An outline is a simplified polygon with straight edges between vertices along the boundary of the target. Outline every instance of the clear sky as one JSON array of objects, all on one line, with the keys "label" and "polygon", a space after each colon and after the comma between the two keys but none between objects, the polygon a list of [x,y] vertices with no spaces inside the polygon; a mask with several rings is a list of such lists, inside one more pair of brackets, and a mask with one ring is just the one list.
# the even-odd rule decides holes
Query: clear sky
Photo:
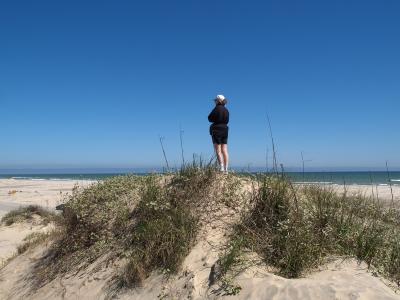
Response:
[{"label": "clear sky", "polygon": [[163,159],[158,137],[163,135],[167,155],[172,165],[180,161],[179,126],[184,129],[184,149],[187,160],[195,153],[209,157],[212,153],[207,116],[213,105],[212,98],[221,92],[228,97],[231,116],[229,144],[233,166],[264,166],[267,140],[266,113],[270,115],[279,161],[288,167],[301,166],[301,150],[310,168],[369,168],[384,167],[385,161],[393,168],[400,168],[400,0],[273,1],[98,1],[0,1],[0,168],[103,167],[149,167],[163,165]]}]

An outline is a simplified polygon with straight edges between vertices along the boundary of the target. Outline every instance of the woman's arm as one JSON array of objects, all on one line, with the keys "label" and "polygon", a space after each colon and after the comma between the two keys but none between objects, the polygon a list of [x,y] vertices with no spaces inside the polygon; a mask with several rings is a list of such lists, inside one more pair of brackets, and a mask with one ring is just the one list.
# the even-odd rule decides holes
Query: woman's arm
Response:
[{"label": "woman's arm", "polygon": [[213,123],[216,122],[217,116],[217,112],[215,107],[211,112],[208,117],[208,121]]}]

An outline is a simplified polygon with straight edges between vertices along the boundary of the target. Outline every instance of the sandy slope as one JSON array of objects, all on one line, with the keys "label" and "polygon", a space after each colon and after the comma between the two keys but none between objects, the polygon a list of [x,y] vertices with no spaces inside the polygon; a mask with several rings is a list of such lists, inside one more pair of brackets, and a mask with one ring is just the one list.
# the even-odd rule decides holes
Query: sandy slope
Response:
[{"label": "sandy slope", "polygon": [[83,187],[91,184],[95,181],[81,180],[34,180],[0,179],[0,218],[7,212],[20,206],[24,206],[34,204],[50,209],[54,209],[56,205],[60,204],[65,194],[70,193],[73,187],[76,185]]},{"label": "sandy slope", "polygon": [[45,226],[41,225],[37,225],[29,223],[20,223],[16,224],[13,224],[9,226],[2,225],[0,228],[0,266],[11,256],[15,254],[17,248],[23,241],[26,236],[32,233],[37,232],[46,232],[53,228],[50,224]]},{"label": "sandy slope", "polygon": [[326,265],[320,268],[321,270],[313,273],[305,278],[293,279],[287,279],[271,274],[263,272],[256,274],[248,271],[237,279],[237,283],[243,288],[237,299],[271,299],[278,300],[291,299],[295,300],[308,299],[391,299],[400,299],[400,295],[397,294],[383,282],[381,278],[373,276],[368,270],[366,264],[358,264],[353,258],[345,261],[337,260]]},{"label": "sandy slope", "polygon": [[[93,183],[95,181],[76,181],[64,180],[60,181],[46,180],[39,180],[35,181],[31,180],[1,179],[0,182],[0,218],[8,212],[21,206],[34,205],[39,205],[53,211],[56,205],[61,203],[64,196],[71,192],[73,187],[77,185],[84,187]],[[14,224],[11,226],[0,226],[0,264],[15,253],[17,247],[27,235],[33,232],[45,230],[43,226],[32,224]]]},{"label": "sandy slope", "polygon": [[[243,288],[237,296],[229,296],[228,299],[291,299],[295,300],[318,299],[364,299],[368,300],[383,299],[400,299],[400,295],[396,295],[379,277],[375,277],[369,272],[364,264],[359,265],[353,260],[343,261],[337,260],[323,267],[324,269],[305,278],[295,279],[286,279],[261,270],[257,273],[252,270],[248,270],[237,278],[237,283]],[[108,281],[112,278],[112,268],[105,269],[92,273],[88,269],[73,276],[54,281],[37,290],[34,294],[30,294],[30,280],[26,275],[43,252],[43,248],[40,247],[26,255],[22,255],[15,259],[4,269],[0,271],[0,299],[106,299],[110,292]],[[166,299],[218,299],[224,297],[206,289],[196,289],[197,284],[203,285],[202,281],[208,276],[210,269],[204,261],[202,256],[208,254],[203,252],[200,256],[194,248],[189,261],[194,265],[187,265],[184,271],[173,280],[167,281],[160,275],[152,275],[141,289],[128,291],[116,296],[117,299],[156,299],[164,295]],[[199,269],[200,261],[205,267]],[[208,257],[205,259],[211,262],[212,258]],[[208,285],[205,280],[204,285]]]},{"label": "sandy slope", "polygon": [[[382,279],[373,275],[364,264],[358,265],[356,261],[352,260],[343,261],[335,260],[304,278],[296,279],[286,279],[268,272],[265,268],[251,268],[238,276],[236,282],[243,288],[237,296],[230,296],[231,299],[382,299],[400,299],[400,295],[395,293]],[[209,278],[212,267],[218,259],[220,247],[225,242],[226,230],[231,222],[235,222],[235,210],[226,209],[220,212],[221,216],[205,226],[197,243],[185,260],[181,272],[172,278],[167,279],[161,274],[154,274],[147,279],[142,288],[134,290],[124,291],[115,296],[119,299],[156,299],[160,297],[179,299],[217,299],[223,297],[214,286],[209,286]],[[105,299],[113,294],[112,279],[118,267],[114,266],[95,268],[101,266],[100,262],[95,263],[89,269],[53,281],[37,290],[32,294],[30,288],[31,281],[29,277],[32,269],[46,251],[45,246],[40,246],[14,259],[0,271],[0,299]],[[74,182],[53,182],[9,181],[5,182],[0,180],[0,203],[10,201],[18,205],[22,203],[40,203],[46,198],[50,207],[54,207],[60,199],[59,189],[67,193],[73,186]],[[8,228],[0,227],[0,241],[22,239],[25,234],[29,233],[29,228],[23,225]],[[388,187],[380,187],[380,197],[390,200],[391,194]],[[7,193],[9,189],[18,189],[23,191],[12,196]],[[394,187],[394,194],[396,199],[400,199],[400,187]],[[4,247],[3,253],[7,253],[7,247],[0,243],[0,249]],[[364,193],[371,191],[370,187],[364,187]],[[360,186],[349,187],[355,192]],[[44,199],[39,195],[45,195]]]}]

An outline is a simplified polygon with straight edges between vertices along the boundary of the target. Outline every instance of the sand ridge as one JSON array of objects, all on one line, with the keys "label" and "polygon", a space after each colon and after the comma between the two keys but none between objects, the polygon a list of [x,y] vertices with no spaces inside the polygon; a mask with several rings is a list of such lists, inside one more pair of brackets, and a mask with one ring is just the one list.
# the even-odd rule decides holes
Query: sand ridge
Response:
[{"label": "sand ridge", "polygon": [[[303,278],[295,279],[287,279],[270,273],[266,268],[252,267],[241,273],[235,280],[242,288],[238,295],[228,297],[234,299],[400,299],[400,295],[388,286],[387,282],[369,270],[365,264],[359,264],[353,259],[342,260],[338,258],[321,267]],[[95,269],[96,263],[87,270],[55,280],[37,290],[34,294],[30,293],[28,280],[26,275],[35,263],[46,251],[45,247],[40,246],[17,257],[0,270],[0,299],[106,299],[112,295],[110,283],[114,275],[113,267]],[[218,299],[224,296],[215,292],[209,285],[209,276],[212,267],[217,261],[219,256],[218,247],[224,243],[226,234],[224,227],[217,224],[208,224],[198,241],[183,263],[182,271],[172,278],[167,279],[161,274],[154,274],[149,277],[142,288],[120,292],[115,298],[120,299],[156,299],[160,297],[180,299]],[[71,181],[37,181],[0,179],[0,203],[10,202],[16,205],[38,204],[47,203],[50,210],[62,200],[60,192],[69,193],[77,182]],[[0,228],[0,255],[5,259],[14,252],[18,243],[33,230],[45,230],[43,226],[35,228],[26,224],[16,224],[11,226]],[[380,188],[380,197],[386,200],[391,200],[391,193],[388,186]],[[393,187],[395,199],[400,199],[400,187]],[[360,186],[346,186],[354,192],[360,190]],[[367,195],[371,188],[361,186],[363,193]],[[220,217],[222,223],[229,214],[229,208],[225,215]],[[19,190],[13,195],[9,195],[8,190]],[[93,182],[85,181],[80,186],[87,186]]]}]

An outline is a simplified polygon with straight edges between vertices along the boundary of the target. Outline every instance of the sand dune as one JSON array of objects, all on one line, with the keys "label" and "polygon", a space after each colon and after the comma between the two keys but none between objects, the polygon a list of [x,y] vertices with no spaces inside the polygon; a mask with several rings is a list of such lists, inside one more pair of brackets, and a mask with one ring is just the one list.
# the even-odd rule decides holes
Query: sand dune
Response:
[{"label": "sand dune", "polygon": [[[266,269],[253,267],[240,274],[235,281],[243,288],[237,296],[229,296],[229,299],[364,299],[368,300],[383,299],[400,299],[400,295],[396,293],[390,282],[384,280],[369,270],[365,264],[359,264],[353,259],[343,260],[338,258],[323,266],[303,278],[295,279],[288,279],[272,274]],[[0,299],[105,299],[113,294],[110,284],[116,266],[96,269],[96,263],[90,269],[52,281],[31,294],[29,276],[31,269],[46,250],[43,245],[15,258],[0,271]],[[116,299],[156,299],[160,297],[179,299],[218,299],[223,297],[209,282],[211,269],[218,259],[218,246],[225,242],[224,229],[215,230],[215,226],[210,224],[185,260],[181,272],[169,280],[160,274],[154,274],[148,278],[142,288],[123,292],[116,295]],[[0,179],[0,210],[3,214],[11,208],[29,204],[38,204],[53,209],[63,198],[62,194],[70,193],[76,181],[37,181]],[[4,259],[12,255],[18,245],[26,235],[35,230],[47,230],[43,227],[33,227],[27,224],[17,224],[9,227],[1,226],[0,231],[0,258]],[[390,201],[391,195],[389,187],[379,186],[379,195],[382,200]],[[367,195],[372,195],[372,187],[360,186],[348,186],[347,189],[353,192],[360,190]],[[400,200],[400,187],[393,187],[395,199]],[[85,186],[93,183],[88,181],[80,181],[79,186]],[[19,190],[13,194],[9,194],[9,190]]]},{"label": "sand dune", "polygon": [[53,209],[62,202],[64,196],[72,191],[73,187],[77,185],[83,187],[89,185],[96,181],[82,180],[34,180],[12,179],[0,179],[0,218],[7,212],[20,206],[33,205],[39,205],[46,208]]}]

